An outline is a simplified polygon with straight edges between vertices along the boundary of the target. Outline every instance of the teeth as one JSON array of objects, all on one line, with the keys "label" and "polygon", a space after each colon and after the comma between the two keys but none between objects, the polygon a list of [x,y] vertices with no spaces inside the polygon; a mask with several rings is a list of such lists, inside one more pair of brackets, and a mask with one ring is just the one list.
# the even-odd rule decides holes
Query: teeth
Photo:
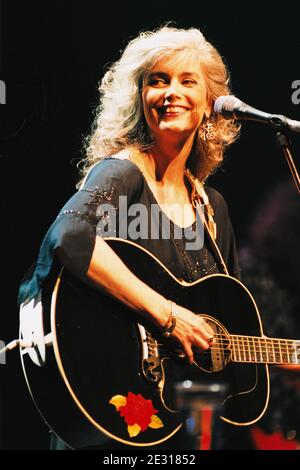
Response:
[{"label": "teeth", "polygon": [[168,113],[172,113],[181,112],[186,110],[187,109],[182,107],[176,106],[169,106],[171,107],[167,107],[163,109],[163,112]]}]

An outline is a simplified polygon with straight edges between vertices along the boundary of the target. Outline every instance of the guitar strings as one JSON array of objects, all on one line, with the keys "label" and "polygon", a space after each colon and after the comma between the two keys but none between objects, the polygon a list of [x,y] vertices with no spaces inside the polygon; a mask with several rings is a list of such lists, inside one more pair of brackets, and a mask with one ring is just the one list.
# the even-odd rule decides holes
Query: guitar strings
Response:
[{"label": "guitar strings", "polygon": [[[299,356],[293,358],[294,360],[290,359],[290,356],[296,354],[294,353],[289,354],[285,353],[288,358],[280,358],[280,360],[276,360],[275,358],[272,360],[268,358],[265,360],[264,358],[258,359],[252,350],[252,355],[247,352],[244,356],[244,358],[239,357],[238,359],[236,358],[230,359],[234,362],[240,362],[252,363],[250,362],[259,363],[265,363],[284,364],[288,365],[292,364],[296,365],[299,364]],[[211,351],[226,352],[224,351],[235,352],[230,348],[224,348],[212,347],[208,350],[200,351],[195,353],[195,357],[204,356],[211,356]],[[167,351],[163,351],[164,353],[169,352]],[[262,356],[262,353],[259,354]],[[248,354],[249,360],[247,357]],[[238,355],[241,356],[241,354]],[[268,354],[265,355],[268,356]]]},{"label": "guitar strings", "polygon": [[242,351],[255,351],[260,352],[261,349],[264,352],[272,353],[272,351],[284,354],[288,352],[296,352],[299,345],[300,347],[300,342],[295,340],[290,340],[274,339],[250,336],[246,336],[230,335],[230,336],[222,334],[217,333],[213,336],[217,339],[216,340],[215,344],[221,345],[230,343],[233,347],[237,347],[239,350],[242,349]]},{"label": "guitar strings", "polygon": [[215,333],[214,336],[217,337],[225,338],[230,339],[230,338],[242,341],[244,340],[248,340],[248,339],[260,341],[271,342],[277,342],[284,343],[288,342],[297,343],[300,345],[300,341],[298,340],[289,339],[273,338],[266,338],[257,336],[253,336],[233,335],[229,335],[229,336],[223,333]]},{"label": "guitar strings", "polygon": [[[289,364],[299,364],[300,356],[298,353],[298,348],[300,344],[300,341],[288,339],[265,338],[254,336],[232,335],[227,335],[223,333],[215,333],[214,335],[215,341],[213,346],[208,350],[197,352],[197,356],[207,356],[211,354],[211,351],[225,352],[230,351],[233,356],[233,361],[242,362],[272,363]],[[164,346],[160,344],[157,345]]]},{"label": "guitar strings", "polygon": [[225,335],[216,334],[214,336],[216,340],[214,344],[219,346],[226,345],[230,344],[233,348],[249,351],[258,351],[263,350],[267,352],[278,351],[284,353],[287,351],[296,351],[300,345],[298,342],[291,340],[283,340],[283,343],[277,343],[264,338],[254,337],[257,341],[252,341],[251,345],[249,338],[253,337],[244,337],[245,339],[240,338],[242,337],[229,337]]},{"label": "guitar strings", "polygon": [[[257,360],[257,355],[265,356],[269,362],[274,362],[269,359],[269,356],[279,356],[281,361],[274,361],[277,362],[286,362],[285,356],[289,362],[291,356],[296,356],[297,362],[299,359],[299,355],[297,350],[295,347],[287,348],[287,345],[283,351],[281,347],[276,347],[276,345],[269,344],[261,344],[258,348],[255,344],[255,348],[249,344],[250,345],[245,345],[244,342],[240,342],[240,344],[236,344],[236,342],[231,343],[229,338],[224,335],[218,335],[225,337],[227,341],[219,340],[215,341],[215,344],[208,351],[204,351],[204,353],[208,353],[212,350],[225,351],[232,351],[234,355],[239,357],[244,356],[246,361],[248,355],[250,362],[254,358],[253,360]],[[164,344],[158,343],[158,346],[164,346]],[[242,345],[242,348],[239,346]]]},{"label": "guitar strings", "polygon": [[[280,356],[281,358],[285,356],[289,357],[296,355],[297,360],[299,360],[299,355],[296,350],[278,351],[280,350],[256,350],[249,348],[245,348],[242,350],[230,347],[229,348],[227,343],[225,348],[223,344],[218,344],[211,347],[207,350],[203,351],[205,353],[210,353],[211,350],[224,351],[232,351],[235,356],[239,355],[240,357],[244,355],[245,357],[247,356],[251,358],[254,357],[255,361],[257,355],[269,357],[270,356]],[[158,346],[163,346],[165,345],[158,344]],[[279,363],[280,362],[285,359],[280,359]],[[199,354],[201,353],[196,353]]]},{"label": "guitar strings", "polygon": [[226,347],[222,349],[229,349],[236,353],[241,354],[246,353],[273,355],[271,354],[280,355],[289,354],[293,354],[297,353],[297,348],[292,347],[286,348],[279,347],[268,345],[271,347],[267,347],[267,345],[262,345],[258,347],[257,346],[253,347],[250,345],[246,345],[243,343],[238,344],[234,343],[228,344],[231,341],[216,341],[214,344],[215,347],[219,347],[215,349],[220,349],[224,346]]},{"label": "guitar strings", "polygon": [[258,348],[258,349],[262,347],[265,348],[274,348],[279,350],[282,348],[295,348],[300,346],[300,345],[294,342],[286,343],[281,344],[279,343],[264,341],[255,341],[255,342],[248,340],[241,340],[233,338],[216,338],[214,343],[222,344],[226,344],[231,343],[234,347],[235,345],[248,348]]},{"label": "guitar strings", "polygon": [[244,352],[247,353],[251,352],[261,354],[261,353],[270,355],[275,354],[294,354],[298,352],[298,348],[290,347],[284,347],[286,348],[278,347],[273,347],[275,346],[267,347],[266,345],[262,345],[258,347],[252,347],[251,345],[239,344],[233,343],[229,345],[228,342],[220,342],[216,341],[214,345],[220,348],[224,346],[228,349],[230,349],[240,354]]},{"label": "guitar strings", "polygon": [[[244,358],[231,358],[231,362],[246,363],[259,363],[280,364],[293,365],[297,365],[299,364],[299,360],[295,361],[291,361],[289,358],[285,359],[277,360],[271,360],[258,359],[255,357],[248,359],[246,357]],[[204,356],[208,356],[207,357],[211,355],[211,350],[217,349],[216,350],[220,351],[218,348],[210,348],[210,350],[207,350],[195,353],[196,359]],[[222,351],[232,351],[232,350],[228,348],[224,348]]]}]

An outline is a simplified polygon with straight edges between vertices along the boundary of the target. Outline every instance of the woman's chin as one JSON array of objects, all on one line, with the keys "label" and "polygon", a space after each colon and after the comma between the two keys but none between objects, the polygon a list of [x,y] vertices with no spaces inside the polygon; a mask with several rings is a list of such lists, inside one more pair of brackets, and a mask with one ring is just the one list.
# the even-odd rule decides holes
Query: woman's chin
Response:
[{"label": "woman's chin", "polygon": [[186,134],[187,136],[193,132],[193,130],[191,129],[187,129],[185,126],[179,125],[176,123],[166,122],[168,123],[161,123],[161,125],[159,127],[160,132],[167,133],[173,133],[174,135],[178,134],[179,135]]}]

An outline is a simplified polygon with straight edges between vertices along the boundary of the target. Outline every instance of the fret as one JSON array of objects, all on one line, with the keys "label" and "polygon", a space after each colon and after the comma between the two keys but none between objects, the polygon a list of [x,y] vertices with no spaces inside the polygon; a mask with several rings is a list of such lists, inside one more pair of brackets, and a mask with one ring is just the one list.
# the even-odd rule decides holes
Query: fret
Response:
[{"label": "fret", "polygon": [[294,348],[293,350],[291,342],[290,340],[286,340],[287,351],[288,357],[288,361],[291,365],[293,362],[293,358]]},{"label": "fret", "polygon": [[252,361],[257,362],[257,356],[256,351],[254,338],[252,337],[250,337],[249,340],[251,340],[252,344],[251,353],[251,357]]},{"label": "fret", "polygon": [[263,361],[262,356],[262,352],[261,348],[260,339],[259,337],[254,337],[254,342],[256,353],[257,358],[257,362],[261,362]]},{"label": "fret", "polygon": [[246,359],[247,362],[251,362],[251,350],[249,341],[249,337],[245,337],[246,347],[245,345]]},{"label": "fret", "polygon": [[296,356],[296,364],[300,364],[300,342],[298,341],[295,342]]},{"label": "fret", "polygon": [[276,362],[281,363],[282,363],[282,359],[281,346],[281,342],[278,338],[276,341],[277,341],[276,352]]},{"label": "fret", "polygon": [[259,358],[259,362],[263,362],[264,358],[263,360],[263,355],[264,351],[263,346],[261,339],[261,337],[257,337],[256,340],[256,345],[258,352]]},{"label": "fret", "polygon": [[291,358],[290,362],[293,364],[297,364],[298,363],[297,358],[297,354],[296,350],[297,350],[295,346],[295,342],[293,341],[294,342],[290,342],[290,352]]},{"label": "fret", "polygon": [[266,339],[262,337],[260,340],[261,345],[262,355],[263,362],[267,363],[268,361],[268,354],[266,342]]},{"label": "fret", "polygon": [[293,341],[294,348],[295,350],[294,357],[295,361],[294,364],[300,364],[299,355],[299,341]]},{"label": "fret", "polygon": [[239,343],[238,337],[236,335],[235,340],[235,345],[237,353],[237,359],[240,363],[241,359],[241,353]]},{"label": "fret", "polygon": [[288,344],[287,340],[283,340],[282,343],[282,355],[283,363],[288,363],[289,361]]},{"label": "fret", "polygon": [[233,338],[233,343],[235,354],[235,359],[237,362],[241,362],[241,357],[238,338],[239,337],[235,336]]},{"label": "fret", "polygon": [[267,338],[264,338],[265,348],[265,350],[267,361],[268,364],[270,361],[269,352],[268,347]]},{"label": "fret", "polygon": [[272,362],[276,363],[276,351],[274,347],[275,340],[271,339],[271,343],[273,352],[273,360]]},{"label": "fret", "polygon": [[266,345],[268,353],[268,362],[270,363],[274,363],[275,361],[274,355],[274,351],[272,342],[273,341],[268,338],[266,338]]},{"label": "fret", "polygon": [[243,336],[239,336],[238,338],[239,348],[241,356],[241,362],[245,362],[245,350],[243,340]]},{"label": "fret", "polygon": [[236,362],[237,361],[236,354],[235,346],[234,341],[234,336],[232,335],[230,336],[231,340],[231,345],[232,357],[232,361]]}]

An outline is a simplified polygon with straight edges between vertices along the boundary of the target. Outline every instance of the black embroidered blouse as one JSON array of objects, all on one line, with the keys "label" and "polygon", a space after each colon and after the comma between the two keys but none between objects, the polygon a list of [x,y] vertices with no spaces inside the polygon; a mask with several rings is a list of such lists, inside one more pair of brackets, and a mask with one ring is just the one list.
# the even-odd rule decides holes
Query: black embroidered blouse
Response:
[{"label": "black embroidered blouse", "polygon": [[[190,282],[208,274],[218,272],[217,264],[211,251],[204,233],[196,229],[196,225],[183,229],[171,221],[160,208],[140,169],[133,162],[112,157],[106,157],[96,164],[90,171],[81,189],[75,193],[65,205],[48,231],[42,243],[36,263],[26,275],[19,289],[19,303],[31,300],[39,291],[43,282],[51,272],[54,262],[64,266],[74,274],[84,279],[90,263],[96,235],[103,236],[111,235],[132,240],[152,253],[177,277]],[[215,219],[217,226],[217,243],[231,275],[239,277],[239,270],[234,237],[226,203],[220,193],[206,185],[206,190],[215,213]],[[192,242],[197,239],[195,234],[199,234],[200,246],[196,249]],[[150,217],[153,205],[160,210]],[[165,236],[164,229],[170,226],[170,236]],[[139,217],[142,211],[145,217]]]}]

